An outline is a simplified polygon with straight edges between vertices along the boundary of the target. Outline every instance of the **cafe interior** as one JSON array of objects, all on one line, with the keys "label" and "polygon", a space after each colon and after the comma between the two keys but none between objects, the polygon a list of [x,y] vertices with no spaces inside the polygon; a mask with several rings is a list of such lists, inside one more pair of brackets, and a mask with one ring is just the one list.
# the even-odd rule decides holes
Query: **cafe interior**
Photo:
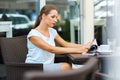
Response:
[{"label": "cafe interior", "polygon": [[[120,42],[119,44],[120,39],[119,34],[120,30],[119,26],[120,20],[120,13],[119,9],[120,5],[119,6],[120,2],[119,0],[0,0],[0,80],[120,80]],[[45,64],[31,64],[25,63],[25,61],[28,49],[27,46],[27,35],[29,32],[33,27],[35,23],[35,21],[41,9],[44,5],[54,5],[57,7],[59,15],[59,22],[53,27],[63,39],[69,42],[79,44],[84,44],[88,41],[93,40],[92,44],[91,44],[87,53],[77,54],[79,53],[63,54],[55,54],[55,59],[54,63],[66,62],[71,64],[71,65],[73,69],[72,70],[57,72],[44,72],[43,69],[43,65]],[[60,46],[61,45],[56,44],[56,46]],[[3,18],[3,15],[5,15],[5,18]]]}]

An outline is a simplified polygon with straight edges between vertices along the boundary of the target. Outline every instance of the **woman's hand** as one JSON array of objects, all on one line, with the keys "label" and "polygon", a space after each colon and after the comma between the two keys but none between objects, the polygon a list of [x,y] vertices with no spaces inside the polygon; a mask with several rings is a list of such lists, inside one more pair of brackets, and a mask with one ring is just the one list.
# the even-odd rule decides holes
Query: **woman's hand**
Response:
[{"label": "woman's hand", "polygon": [[94,40],[95,39],[92,40],[87,43],[82,46],[84,46],[88,48],[90,48],[90,47],[92,44]]},{"label": "woman's hand", "polygon": [[87,43],[83,45],[82,46],[80,49],[82,53],[87,53],[90,48],[90,47],[92,44],[94,40],[92,40]]},{"label": "woman's hand", "polygon": [[83,46],[79,48],[77,48],[79,52],[77,53],[87,53],[88,51],[90,49],[84,46]]}]

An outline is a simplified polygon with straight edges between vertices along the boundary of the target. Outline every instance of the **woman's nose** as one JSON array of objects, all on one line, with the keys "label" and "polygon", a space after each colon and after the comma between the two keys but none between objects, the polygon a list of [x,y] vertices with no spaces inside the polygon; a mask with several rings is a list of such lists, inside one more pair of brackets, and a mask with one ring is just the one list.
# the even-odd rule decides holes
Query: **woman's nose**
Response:
[{"label": "woman's nose", "polygon": [[54,20],[56,23],[58,21],[56,17]]}]

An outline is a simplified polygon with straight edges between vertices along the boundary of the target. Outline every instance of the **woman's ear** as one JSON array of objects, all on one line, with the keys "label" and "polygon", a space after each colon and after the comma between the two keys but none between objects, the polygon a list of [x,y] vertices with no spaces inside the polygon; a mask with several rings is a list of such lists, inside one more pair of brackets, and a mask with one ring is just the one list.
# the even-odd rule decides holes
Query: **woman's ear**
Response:
[{"label": "woman's ear", "polygon": [[43,13],[42,15],[42,19],[44,19],[46,16],[47,15]]}]

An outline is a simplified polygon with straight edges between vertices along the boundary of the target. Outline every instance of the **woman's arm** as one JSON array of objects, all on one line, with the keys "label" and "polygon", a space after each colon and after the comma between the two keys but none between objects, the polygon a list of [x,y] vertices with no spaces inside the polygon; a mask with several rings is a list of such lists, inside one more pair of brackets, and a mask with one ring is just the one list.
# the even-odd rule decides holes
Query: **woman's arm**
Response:
[{"label": "woman's arm", "polygon": [[[62,54],[75,53],[81,53],[86,52],[89,50],[86,48],[81,48],[83,47],[79,48],[77,48],[69,47],[71,48],[67,47],[58,47],[52,46],[47,43],[42,39],[41,38],[36,36],[33,36],[29,38],[32,43],[41,48],[47,51],[58,54]],[[68,42],[62,42],[66,44]],[[62,43],[62,45],[63,45],[63,44]]]},{"label": "woman's arm", "polygon": [[79,47],[79,48],[82,47],[86,48],[84,47],[88,48],[89,48],[89,47],[91,43],[92,42],[89,42],[86,44],[85,45],[77,44],[69,42],[68,42],[63,39],[58,35],[57,35],[55,39],[56,43],[57,43],[64,47],[76,47],[74,48]]}]

